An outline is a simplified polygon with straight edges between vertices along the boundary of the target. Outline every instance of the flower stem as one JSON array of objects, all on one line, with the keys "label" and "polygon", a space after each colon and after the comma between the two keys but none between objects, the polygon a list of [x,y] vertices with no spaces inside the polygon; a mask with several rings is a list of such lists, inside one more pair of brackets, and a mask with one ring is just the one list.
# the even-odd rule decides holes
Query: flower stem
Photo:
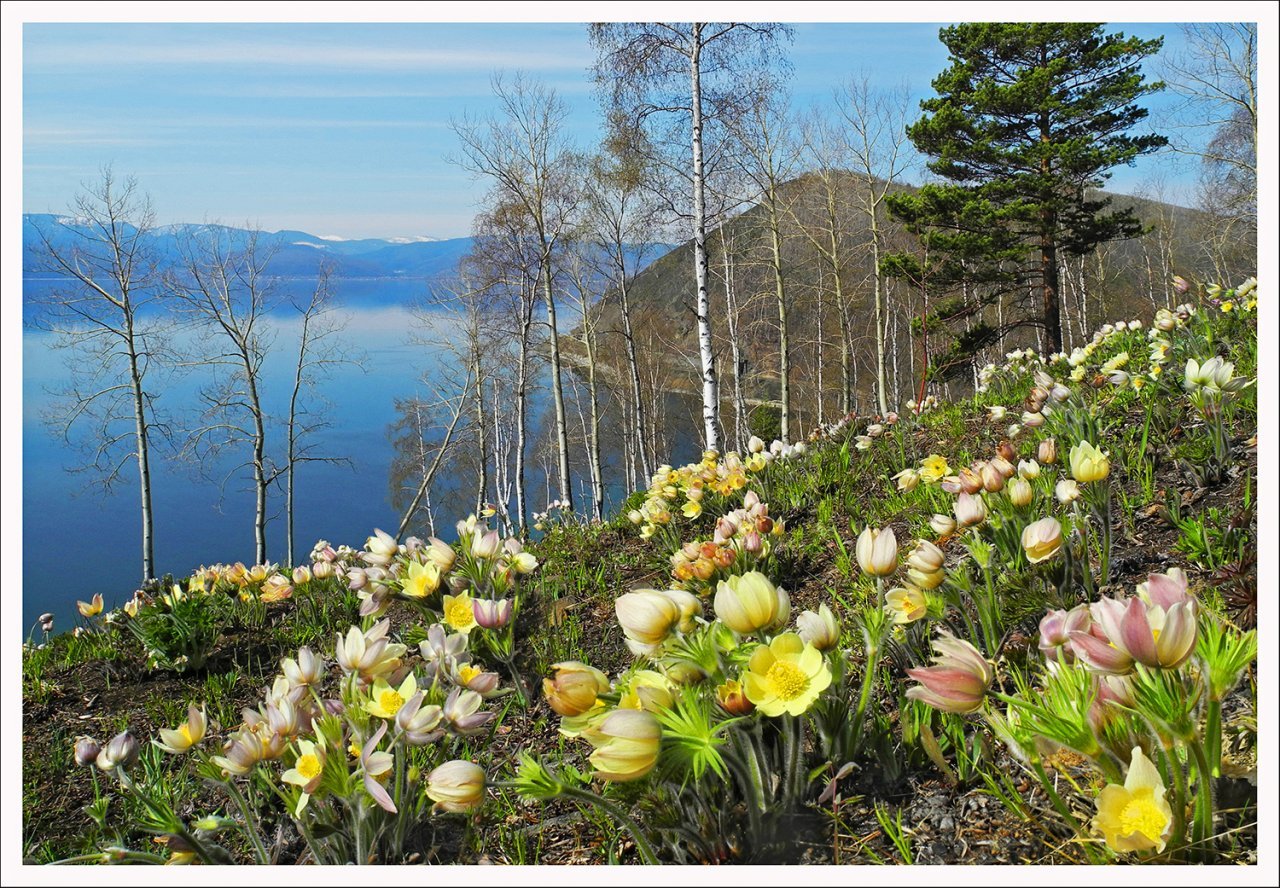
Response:
[{"label": "flower stem", "polygon": [[1203,745],[1197,740],[1193,740],[1188,744],[1196,757],[1197,771],[1197,784],[1194,840],[1197,847],[1197,858],[1205,863],[1212,855],[1209,844],[1212,839],[1214,814],[1213,779]]},{"label": "flower stem", "polygon": [[615,822],[629,833],[634,841],[642,862],[647,865],[660,865],[660,862],[652,846],[631,816],[616,805],[593,792],[579,788],[561,784],[561,794],[597,806],[615,820]]}]

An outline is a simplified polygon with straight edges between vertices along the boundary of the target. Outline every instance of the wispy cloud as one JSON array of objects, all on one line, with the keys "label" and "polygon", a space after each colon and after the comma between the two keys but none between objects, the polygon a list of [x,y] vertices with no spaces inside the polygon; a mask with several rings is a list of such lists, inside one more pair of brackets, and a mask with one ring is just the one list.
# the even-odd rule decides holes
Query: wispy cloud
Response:
[{"label": "wispy cloud", "polygon": [[83,68],[87,67],[208,66],[253,66],[334,70],[486,70],[499,67],[550,70],[581,67],[581,61],[571,61],[561,52],[510,47],[486,49],[434,47],[430,48],[395,48],[324,41],[302,42],[237,41],[227,40],[189,43],[184,41],[91,40],[72,43],[41,43],[24,49],[24,67]]}]

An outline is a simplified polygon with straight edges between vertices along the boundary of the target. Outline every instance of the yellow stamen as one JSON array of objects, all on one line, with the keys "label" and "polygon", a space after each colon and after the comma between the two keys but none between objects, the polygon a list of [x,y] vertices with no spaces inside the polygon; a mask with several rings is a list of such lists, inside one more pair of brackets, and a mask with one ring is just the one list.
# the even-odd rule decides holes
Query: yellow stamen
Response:
[{"label": "yellow stamen", "polygon": [[318,757],[312,754],[300,756],[297,762],[296,768],[300,775],[309,780],[313,779],[321,773],[323,769]]},{"label": "yellow stamen", "polygon": [[809,682],[808,676],[794,663],[779,660],[772,665],[766,674],[765,679],[772,691],[782,700],[792,700],[800,696],[807,690]]},{"label": "yellow stamen", "polygon": [[1141,834],[1152,840],[1159,840],[1168,825],[1168,818],[1155,804],[1150,792],[1138,794],[1126,804],[1119,817],[1122,835]]},{"label": "yellow stamen", "polygon": [[395,690],[389,689],[382,692],[379,698],[379,707],[386,713],[393,715],[404,705],[404,698]]}]

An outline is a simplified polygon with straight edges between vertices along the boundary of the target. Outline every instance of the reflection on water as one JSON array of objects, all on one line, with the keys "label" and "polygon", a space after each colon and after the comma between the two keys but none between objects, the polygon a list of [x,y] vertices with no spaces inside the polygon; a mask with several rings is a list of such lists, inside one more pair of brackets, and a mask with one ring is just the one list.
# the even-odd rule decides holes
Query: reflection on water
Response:
[{"label": "reflection on water", "polygon": [[[67,471],[81,460],[78,451],[48,431],[40,419],[66,378],[65,353],[50,349],[49,335],[28,329],[24,334],[23,397],[23,637],[42,611],[54,611],[60,631],[73,625],[74,601],[102,591],[109,609],[131,596],[140,575],[140,524],[136,471],[132,465],[111,495],[90,490],[87,477]],[[307,462],[296,469],[296,547],[301,560],[317,538],[359,546],[375,526],[393,530],[400,516],[390,503],[389,476],[393,453],[387,427],[397,419],[395,400],[416,396],[433,401],[444,355],[426,346],[410,344],[409,332],[417,322],[407,309],[378,307],[350,309],[346,337],[365,354],[364,368],[336,366],[323,387],[329,427],[316,435],[317,452],[351,457],[352,467]],[[205,562],[253,561],[253,497],[243,472],[221,486],[218,481],[237,461],[226,458],[221,471],[198,472],[169,458],[162,447],[152,466],[156,569],[182,576]],[[274,417],[286,416],[298,327],[294,318],[270,319],[277,346],[264,365],[264,408]],[[208,378],[196,372],[163,388],[158,407],[176,415],[195,406],[197,390]],[[434,501],[438,532],[451,534],[453,521],[472,508],[474,492],[460,492],[455,501]],[[284,560],[283,496],[276,496],[267,531],[271,559]],[[529,459],[527,484],[531,510],[545,506],[546,479],[536,459]],[[173,345],[196,361],[207,346],[202,336],[187,332],[173,336]],[[545,420],[545,394],[535,392],[530,403],[530,440]],[[401,304],[411,304],[424,285],[419,281],[383,281],[377,286],[402,289]],[[430,322],[439,336],[448,336],[451,318],[435,314]],[[616,469],[608,493],[611,506],[625,495]],[[344,280],[339,295],[351,304]],[[384,305],[390,299],[384,291],[377,302]],[[293,282],[304,293],[308,282]],[[585,478],[574,482],[580,492]]]}]

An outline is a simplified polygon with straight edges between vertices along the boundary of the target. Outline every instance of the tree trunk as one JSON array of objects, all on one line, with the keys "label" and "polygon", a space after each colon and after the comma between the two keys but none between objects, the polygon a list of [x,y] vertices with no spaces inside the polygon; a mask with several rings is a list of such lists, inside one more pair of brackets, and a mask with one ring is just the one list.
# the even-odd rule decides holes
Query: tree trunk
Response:
[{"label": "tree trunk", "polygon": [[620,268],[618,287],[623,324],[624,336],[631,379],[635,434],[641,469],[646,480],[652,473],[651,466],[646,447],[646,431],[645,412],[641,389],[641,382],[628,302],[628,286],[624,268]]},{"label": "tree trunk", "polygon": [[693,187],[693,230],[698,333],[702,378],[702,406],[704,430],[704,448],[719,449],[719,411],[718,388],[710,316],[708,285],[708,262],[706,248],[706,220],[702,130],[703,124],[700,73],[700,57],[703,23],[694,23],[692,27],[690,60]]},{"label": "tree trunk", "polygon": [[133,402],[136,448],[140,487],[142,560],[143,582],[155,577],[153,542],[152,500],[149,460],[149,429],[145,413],[145,402],[137,354],[134,345],[132,316],[127,321],[127,337],[131,390]]},{"label": "tree trunk", "polygon": [[769,220],[772,250],[772,269],[774,273],[779,325],[779,372],[781,411],[780,435],[784,443],[790,443],[790,420],[791,416],[788,313],[784,281],[781,265],[781,242],[776,205],[776,193],[769,193]]},{"label": "tree trunk", "polygon": [[569,453],[561,374],[561,366],[554,294],[553,290],[549,246],[544,237],[542,245],[542,289],[547,311],[550,340],[553,399],[556,427],[560,497],[566,510],[573,511],[573,502],[569,464]]},{"label": "tree trunk", "polygon": [[476,514],[480,513],[484,506],[489,486],[487,441],[486,428],[487,424],[484,397],[484,381],[480,350],[477,346],[473,357],[474,375],[476,380],[475,391],[475,405],[478,440],[477,450],[479,462]]},{"label": "tree trunk", "polygon": [[257,375],[246,351],[241,351],[244,365],[244,377],[248,385],[248,402],[253,418],[253,492],[255,499],[253,506],[253,558],[257,559],[255,564],[266,564],[266,483],[266,427],[262,419],[262,404],[257,393]]}]

